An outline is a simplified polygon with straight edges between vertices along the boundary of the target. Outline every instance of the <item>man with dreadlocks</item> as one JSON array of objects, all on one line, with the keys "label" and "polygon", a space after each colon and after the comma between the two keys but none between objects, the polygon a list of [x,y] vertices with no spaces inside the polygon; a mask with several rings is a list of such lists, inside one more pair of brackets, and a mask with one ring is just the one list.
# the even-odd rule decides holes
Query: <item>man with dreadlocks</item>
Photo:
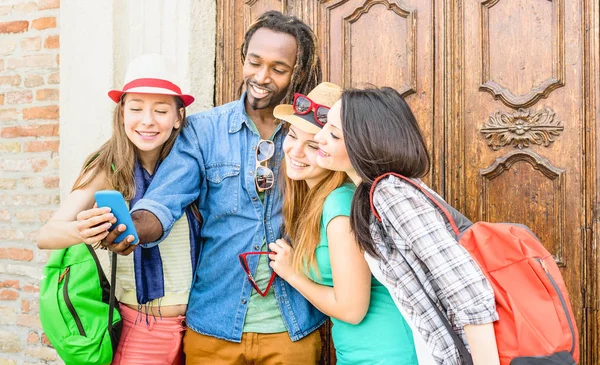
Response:
[{"label": "man with dreadlocks", "polygon": [[[152,247],[163,239],[188,205],[197,199],[199,210],[204,219],[201,235],[203,242],[187,312],[187,332],[183,343],[188,364],[315,364],[320,358],[321,344],[318,329],[326,318],[287,283],[272,274],[268,264],[267,243],[281,238],[282,215],[281,185],[277,183],[283,156],[282,147],[285,132],[280,121],[273,116],[274,107],[282,103],[291,104],[295,92],[306,94],[322,80],[315,35],[309,27],[296,18],[272,11],[261,15],[247,30],[241,52],[245,91],[239,100],[190,117],[168,158],[164,160],[145,196],[135,206],[132,214],[142,247]],[[126,243],[112,244],[112,251],[122,251]],[[105,242],[112,243],[115,232]]]}]

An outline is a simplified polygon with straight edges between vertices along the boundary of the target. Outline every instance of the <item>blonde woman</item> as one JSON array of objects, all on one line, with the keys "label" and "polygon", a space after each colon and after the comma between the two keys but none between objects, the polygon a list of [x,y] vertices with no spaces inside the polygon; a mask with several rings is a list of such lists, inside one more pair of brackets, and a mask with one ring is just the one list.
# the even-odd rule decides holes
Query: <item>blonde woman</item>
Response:
[{"label": "blonde woman", "polygon": [[415,350],[410,329],[397,309],[389,293],[372,275],[361,251],[350,229],[349,216],[354,187],[345,172],[333,172],[317,166],[318,144],[313,138],[325,124],[328,110],[340,97],[341,89],[332,83],[322,83],[307,95],[296,94],[293,105],[276,106],[275,116],[289,123],[289,129],[283,147],[285,158],[284,166],[286,174],[283,209],[285,230],[294,246],[281,239],[269,245],[274,254],[270,255],[273,270],[296,289],[316,307],[331,318],[333,323],[332,336],[336,348],[337,364],[395,364],[417,364]]}]

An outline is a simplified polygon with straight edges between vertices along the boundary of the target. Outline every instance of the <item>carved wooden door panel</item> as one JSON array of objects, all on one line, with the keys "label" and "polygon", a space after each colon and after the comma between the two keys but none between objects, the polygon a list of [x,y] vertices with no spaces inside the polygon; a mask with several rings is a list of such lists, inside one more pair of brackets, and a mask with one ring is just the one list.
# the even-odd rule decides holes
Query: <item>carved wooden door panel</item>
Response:
[{"label": "carved wooden door panel", "polygon": [[[586,131],[585,77],[593,77],[584,70],[583,2],[559,0],[472,0],[450,2],[459,11],[453,12],[451,32],[457,35],[451,39],[449,56],[453,66],[447,91],[450,115],[457,116],[448,120],[447,197],[473,219],[497,222],[509,221],[525,223],[534,231],[558,262],[567,286],[583,345],[589,332],[584,309],[586,251],[591,249],[587,229],[590,215],[586,208],[591,206],[590,176],[588,172],[595,152],[587,147],[590,138]],[[582,364],[596,364],[583,354]]]}]

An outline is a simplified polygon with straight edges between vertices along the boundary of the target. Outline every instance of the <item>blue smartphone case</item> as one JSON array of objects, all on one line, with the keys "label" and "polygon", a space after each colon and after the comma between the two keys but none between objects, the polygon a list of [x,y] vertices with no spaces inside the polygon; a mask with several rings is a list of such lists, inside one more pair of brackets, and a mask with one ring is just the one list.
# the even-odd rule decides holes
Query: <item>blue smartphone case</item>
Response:
[{"label": "blue smartphone case", "polygon": [[94,196],[99,208],[104,207],[110,207],[112,212],[117,219],[117,222],[111,228],[111,230],[115,228],[120,224],[126,224],[126,230],[118,235],[114,242],[118,243],[125,239],[129,235],[134,235],[134,240],[131,244],[139,244],[139,239],[130,215],[129,210],[123,196],[120,192],[113,190],[102,190],[96,192]]}]

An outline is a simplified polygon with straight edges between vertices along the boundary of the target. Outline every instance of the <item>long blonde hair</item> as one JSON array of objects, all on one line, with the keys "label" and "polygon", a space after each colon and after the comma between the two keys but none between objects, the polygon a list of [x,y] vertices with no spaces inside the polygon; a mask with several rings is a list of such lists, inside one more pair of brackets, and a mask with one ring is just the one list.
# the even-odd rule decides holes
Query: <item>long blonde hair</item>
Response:
[{"label": "long blonde hair", "polygon": [[[108,180],[108,184],[109,188],[121,192],[126,200],[131,200],[135,195],[134,166],[135,165],[137,148],[129,139],[125,132],[124,126],[123,109],[125,93],[120,101],[116,106],[113,113],[113,133],[110,139],[103,144],[99,149],[88,156],[85,161],[79,176],[75,182],[72,191],[82,188],[90,184],[94,177],[100,173],[104,173]],[[185,125],[186,115],[183,101],[180,97],[174,96],[176,107],[176,113],[180,122],[180,127],[173,130],[167,141],[163,144],[159,159],[164,161],[174,144],[176,138]],[[184,113],[179,113],[182,108]]]},{"label": "long blonde hair", "polygon": [[322,180],[310,189],[305,181],[291,180],[285,172],[286,165],[283,159],[281,174],[285,176],[284,183],[284,192],[282,209],[284,221],[284,230],[294,247],[293,267],[296,272],[307,271],[312,268],[320,276],[316,261],[315,250],[320,241],[322,212],[325,201],[328,195],[347,181],[347,176],[344,172],[336,171],[329,171]]}]

